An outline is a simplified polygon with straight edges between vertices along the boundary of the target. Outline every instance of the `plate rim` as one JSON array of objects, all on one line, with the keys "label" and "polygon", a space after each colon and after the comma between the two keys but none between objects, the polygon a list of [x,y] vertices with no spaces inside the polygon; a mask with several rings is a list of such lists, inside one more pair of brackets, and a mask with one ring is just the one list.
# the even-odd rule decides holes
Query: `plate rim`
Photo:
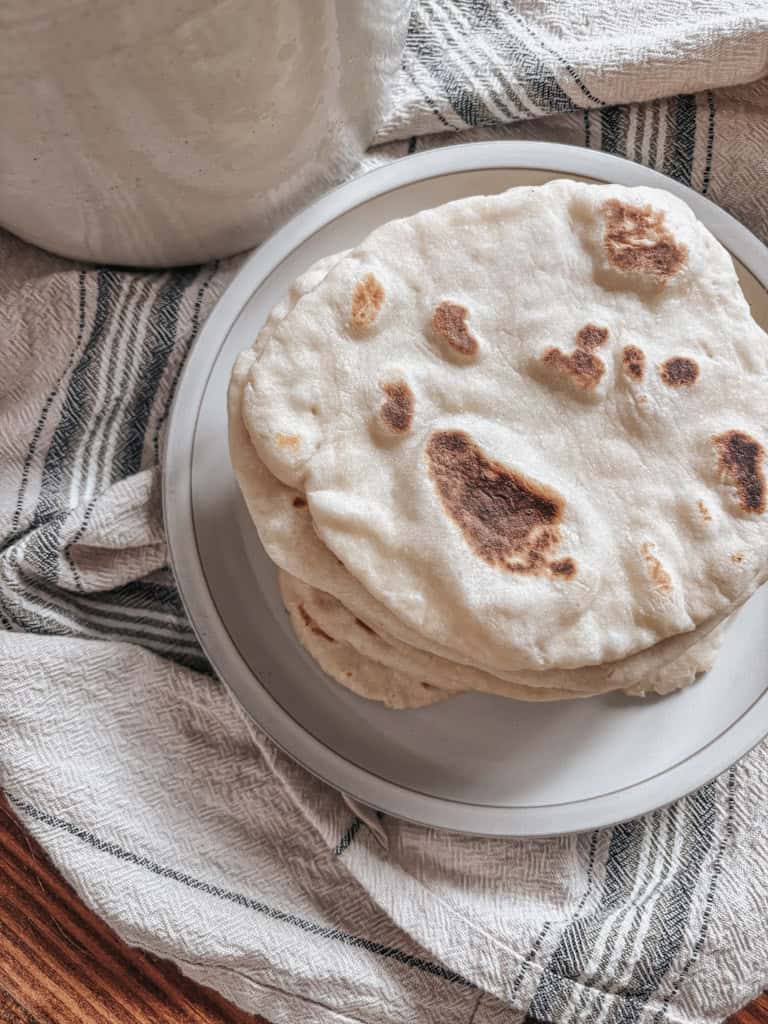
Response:
[{"label": "plate rim", "polygon": [[[183,605],[200,644],[219,678],[247,714],[281,750],[315,776],[345,794],[392,815],[418,824],[476,835],[522,837],[562,835],[615,825],[669,804],[705,784],[749,752],[768,732],[768,690],[706,746],[669,768],[618,792],[545,806],[500,808],[451,800],[422,793],[388,781],[345,759],[309,732],[277,703],[242,657],[218,612],[206,581],[198,551],[193,511],[192,464],[201,400],[228,334],[248,301],[287,257],[333,220],[380,195],[432,178],[479,170],[533,170],[594,177],[615,184],[661,187],[687,201],[698,217],[768,291],[768,249],[748,229],[706,197],[659,172],[614,155],[557,143],[514,141],[493,141],[450,145],[396,160],[343,184],[299,212],[246,259],[209,314],[188,354],[174,394],[162,457],[162,498],[169,559]],[[196,390],[192,404],[186,394]]]}]

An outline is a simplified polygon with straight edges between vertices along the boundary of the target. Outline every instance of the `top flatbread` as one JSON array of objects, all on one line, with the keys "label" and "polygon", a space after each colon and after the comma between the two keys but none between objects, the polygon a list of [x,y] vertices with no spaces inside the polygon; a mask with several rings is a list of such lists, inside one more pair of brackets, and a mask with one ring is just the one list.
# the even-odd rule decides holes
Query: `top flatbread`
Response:
[{"label": "top flatbread", "polygon": [[245,382],[242,414],[254,448],[280,481],[305,493],[316,532],[368,592],[417,635],[456,651],[463,660],[492,668],[570,668],[613,661],[721,616],[746,597],[764,577],[767,534],[765,479],[766,337],[749,315],[728,254],[680,202],[662,191],[558,182],[493,197],[475,197],[384,226],[344,259],[269,332]]},{"label": "top flatbread", "polygon": [[[583,695],[617,689],[648,689],[666,685],[674,672],[673,664],[685,666],[686,678],[675,685],[684,685],[706,663],[699,651],[716,649],[709,641],[714,623],[710,622],[618,662],[574,670],[526,671],[498,671],[496,682],[478,676],[473,668],[465,672],[456,652],[421,637],[374,599],[320,541],[311,522],[304,496],[277,480],[264,466],[249,439],[241,417],[245,384],[274,325],[287,315],[299,299],[318,285],[328,271],[346,254],[342,253],[320,260],[295,281],[286,297],[275,307],[253,347],[240,354],[233,369],[228,396],[230,451],[234,468],[251,517],[268,554],[276,564],[314,588],[333,594],[355,623],[358,636],[368,635],[359,624],[363,622],[389,645],[401,645],[404,652],[423,651],[428,661],[418,661],[430,676],[444,681],[448,664],[452,678],[461,680],[461,688],[489,690],[512,695],[523,687],[543,695],[565,691]],[[395,702],[424,700],[424,693],[405,694],[406,679],[386,676],[385,685],[396,684]],[[324,651],[323,666],[330,672],[329,654],[321,644],[314,645]],[[330,673],[346,684],[347,674]],[[296,627],[306,641],[308,629]],[[361,677],[357,687],[366,688],[369,684]],[[296,610],[291,619],[296,624],[301,613]],[[414,660],[413,652],[405,660]]]}]

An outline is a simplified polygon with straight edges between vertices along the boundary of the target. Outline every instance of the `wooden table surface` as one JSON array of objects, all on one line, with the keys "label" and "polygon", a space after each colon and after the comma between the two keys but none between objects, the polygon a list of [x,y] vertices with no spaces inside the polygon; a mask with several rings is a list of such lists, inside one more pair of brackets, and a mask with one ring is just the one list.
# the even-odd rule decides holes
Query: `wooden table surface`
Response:
[{"label": "wooden table surface", "polygon": [[[7,1024],[221,1024],[267,1024],[262,1018],[244,1013],[212,991],[188,980],[173,966],[123,944],[101,920],[88,911],[50,863],[38,845],[27,835],[0,796],[0,1023]],[[768,1024],[768,993],[732,1018],[728,1024]]]}]

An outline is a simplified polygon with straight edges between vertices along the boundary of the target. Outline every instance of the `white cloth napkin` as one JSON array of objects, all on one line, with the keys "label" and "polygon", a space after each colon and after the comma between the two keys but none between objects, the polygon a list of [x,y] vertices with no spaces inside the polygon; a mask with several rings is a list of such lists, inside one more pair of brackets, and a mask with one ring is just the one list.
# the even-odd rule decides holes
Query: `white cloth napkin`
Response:
[{"label": "white cloth napkin", "polygon": [[[275,1022],[497,1024],[523,1020],[611,1024],[720,1021],[768,984],[768,743],[698,792],[641,820],[590,834],[537,841],[471,839],[349,809],[341,797],[280,754],[211,675],[184,615],[168,567],[159,503],[158,458],[173,392],[186,352],[238,262],[164,274],[76,267],[2,234],[0,248],[0,778],[14,809],[80,893],[126,940],[176,962],[184,972]],[[394,114],[366,160],[369,167],[428,146],[481,138],[543,138],[618,153],[671,174],[727,208],[768,240],[768,80],[768,6],[743,0],[651,0],[643,5],[602,0],[421,0],[413,15]]]}]

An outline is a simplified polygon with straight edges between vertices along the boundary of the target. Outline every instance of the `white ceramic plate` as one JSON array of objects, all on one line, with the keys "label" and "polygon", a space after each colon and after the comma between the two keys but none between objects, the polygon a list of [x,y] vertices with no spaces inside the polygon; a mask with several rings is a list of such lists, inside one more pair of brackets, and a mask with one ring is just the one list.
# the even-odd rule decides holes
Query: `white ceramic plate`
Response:
[{"label": "white ceramic plate", "polygon": [[768,587],[755,596],[731,625],[715,668],[694,687],[668,697],[639,700],[616,695],[557,703],[530,704],[471,694],[419,711],[393,711],[355,696],[324,676],[294,639],[277,593],[275,570],[263,551],[239,494],[228,457],[225,398],[230,369],[237,353],[250,345],[269,312],[295,278],[321,257],[353,246],[380,223],[458,198],[566,176],[666,188],[682,197],[734,255],[749,301],[764,326],[768,323],[768,262],[766,250],[747,230],[707,200],[655,172],[611,156],[559,145],[497,142],[447,148],[401,160],[347,184],[304,211],[250,257],[212,313],[189,358],[176,397],[167,440],[164,482],[165,517],[174,569],[192,623],[211,663],[254,719],[291,756],[338,789],[391,814],[435,826],[481,834],[542,835],[590,829],[633,817],[669,802],[709,780],[753,747],[768,731]]}]

